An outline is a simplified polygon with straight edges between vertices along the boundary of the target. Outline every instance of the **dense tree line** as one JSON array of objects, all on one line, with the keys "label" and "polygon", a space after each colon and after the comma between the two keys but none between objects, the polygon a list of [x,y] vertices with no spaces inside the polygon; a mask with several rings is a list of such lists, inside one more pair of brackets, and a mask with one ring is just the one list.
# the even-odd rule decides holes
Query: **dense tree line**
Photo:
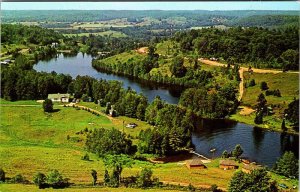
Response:
[{"label": "dense tree line", "polygon": [[87,22],[104,21],[122,18],[127,18],[127,21],[133,23],[138,23],[142,22],[145,17],[149,17],[154,18],[160,20],[164,20],[168,21],[167,18],[182,17],[186,18],[186,20],[183,24],[191,26],[206,26],[214,24],[225,24],[236,23],[233,21],[239,21],[239,19],[247,17],[264,15],[268,16],[272,15],[281,17],[284,15],[296,15],[299,13],[296,11],[265,11],[253,10],[220,11],[211,11],[199,10],[189,11],[179,10],[169,11],[151,10],[143,11],[139,10],[135,11],[134,10],[128,11],[121,10],[117,11],[111,10],[104,10],[100,11],[92,10],[45,10],[41,11],[37,10],[3,10],[3,22],[42,22],[43,25],[49,24],[52,22]]},{"label": "dense tree line", "polygon": [[156,97],[154,101],[146,108],[145,120],[149,123],[157,127],[153,129],[142,130],[139,135],[139,141],[138,148],[139,152],[144,153],[149,153],[156,154],[161,156],[173,154],[179,151],[192,147],[191,140],[191,133],[194,128],[196,118],[193,113],[189,110],[180,107],[176,105],[167,104],[158,97]]},{"label": "dense tree line", "polygon": [[268,174],[268,172],[264,169],[253,170],[250,174],[245,173],[241,171],[235,172],[233,176],[230,181],[228,189],[229,192],[253,191],[260,192],[271,192],[278,191],[275,180],[273,182]]},{"label": "dense tree line", "polygon": [[212,118],[223,118],[228,115],[234,113],[238,106],[238,102],[236,96],[237,91],[232,84],[227,84],[229,85],[225,85],[218,90],[213,90],[208,92],[205,88],[189,88],[181,95],[180,99],[179,104],[187,108],[192,110],[196,115]]},{"label": "dense tree line", "polygon": [[68,85],[72,82],[72,77],[68,75],[56,74],[55,72],[51,73],[37,72],[33,70],[25,70],[16,66],[10,67],[2,67],[1,74],[1,97],[7,100],[12,100],[10,101],[19,100],[46,99],[49,93],[64,93],[68,91]]},{"label": "dense tree line", "polygon": [[298,47],[299,41],[299,36],[298,27],[291,27],[279,30],[271,30],[263,28],[251,27],[253,28],[246,28],[236,27],[223,30],[214,28],[210,28],[199,30],[193,30],[184,32],[176,33],[174,38],[180,45],[181,51],[185,53],[194,52],[203,57],[220,57],[226,60],[230,58],[234,58],[236,62],[245,63],[254,62],[255,67],[269,67],[298,70],[299,51]]},{"label": "dense tree line", "polygon": [[[198,87],[203,86],[209,83],[213,76],[210,71],[201,70],[200,68],[187,68],[183,66],[183,57],[175,57],[172,61],[170,69],[174,76],[169,76],[158,73],[151,73],[152,69],[159,67],[158,60],[159,62],[160,57],[156,54],[151,55],[150,51],[147,56],[143,56],[139,55],[129,58],[126,62],[122,62],[116,59],[116,62],[110,62],[99,60],[93,60],[92,65],[95,69],[103,72],[112,73],[120,75],[125,75],[152,82],[154,82],[166,85],[178,85],[184,87]],[[161,60],[165,60],[162,57]],[[161,64],[163,65],[167,63]]]},{"label": "dense tree line", "polygon": [[135,152],[135,151],[132,145],[132,141],[129,139],[127,135],[123,133],[116,129],[109,129],[99,128],[101,129],[96,129],[92,131],[93,132],[87,135],[86,143],[86,147],[88,151],[95,153],[100,156],[103,156],[107,154],[112,154],[116,155],[123,154],[131,154]]},{"label": "dense tree line", "polygon": [[15,25],[5,24],[1,24],[1,43],[8,44],[15,44],[13,43],[20,44],[27,44],[46,45],[50,44],[53,42],[58,42],[62,37],[62,35],[54,31],[55,30],[46,29],[36,26]]},{"label": "dense tree line", "polygon": [[258,27],[266,27],[285,26],[290,26],[294,25],[295,26],[299,26],[299,19],[297,16],[291,15],[254,15],[256,16],[243,17],[239,19],[233,21],[228,24],[231,26],[236,26],[253,27],[257,26]]}]

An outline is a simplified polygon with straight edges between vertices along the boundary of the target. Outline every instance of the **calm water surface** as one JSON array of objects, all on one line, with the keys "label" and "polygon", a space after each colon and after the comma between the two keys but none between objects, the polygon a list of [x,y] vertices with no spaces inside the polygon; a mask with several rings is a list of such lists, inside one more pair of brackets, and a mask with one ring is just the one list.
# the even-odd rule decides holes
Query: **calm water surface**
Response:
[{"label": "calm water surface", "polygon": [[[192,141],[195,146],[195,151],[208,157],[213,157],[220,156],[224,150],[230,151],[233,150],[236,144],[241,144],[244,151],[243,156],[248,157],[253,160],[269,166],[272,166],[277,159],[279,157],[285,152],[283,151],[292,150],[297,156],[299,149],[299,136],[290,135],[267,131],[237,122],[225,120],[200,120],[192,137]],[[143,93],[148,99],[150,102],[158,95],[169,103],[175,104],[179,101],[180,91],[176,91],[176,88],[166,88],[143,83],[129,78],[100,72],[96,71],[91,65],[92,57],[89,55],[80,53],[73,57],[65,57],[61,54],[56,58],[46,61],[41,61],[33,68],[38,71],[50,72],[54,71],[58,73],[62,73],[71,75],[74,78],[79,75],[87,75],[98,79],[115,80],[122,81],[124,88],[130,87],[139,93]],[[208,151],[212,148],[216,148],[216,152],[213,154]]]},{"label": "calm water surface", "polygon": [[[299,145],[299,136],[275,132],[267,131],[259,128],[229,120],[206,120],[208,119],[202,121],[200,120],[196,130],[193,134],[192,141],[195,146],[195,151],[208,157],[213,158],[211,157],[221,156],[223,151],[227,150],[228,152],[233,150],[236,144],[241,144],[244,151],[242,156],[247,157],[251,160],[267,165],[271,167],[277,159],[279,157],[286,151],[293,151],[298,157]],[[213,148],[217,150],[213,153],[208,152]]]},{"label": "calm water surface", "polygon": [[171,87],[166,88],[147,83],[142,83],[136,80],[121,76],[99,72],[93,68],[91,64],[93,56],[81,53],[78,53],[77,56],[71,57],[70,56],[64,57],[63,54],[59,54],[58,57],[47,61],[39,61],[37,65],[34,65],[34,69],[37,71],[50,72],[54,71],[58,73],[68,74],[75,78],[79,75],[83,76],[86,75],[93,77],[97,79],[116,80],[123,82],[123,87],[126,88],[130,87],[139,93],[143,93],[147,97],[150,102],[158,95],[164,100],[165,100],[169,103],[176,104],[178,103],[180,94],[180,90],[177,91],[176,88],[169,88]]}]

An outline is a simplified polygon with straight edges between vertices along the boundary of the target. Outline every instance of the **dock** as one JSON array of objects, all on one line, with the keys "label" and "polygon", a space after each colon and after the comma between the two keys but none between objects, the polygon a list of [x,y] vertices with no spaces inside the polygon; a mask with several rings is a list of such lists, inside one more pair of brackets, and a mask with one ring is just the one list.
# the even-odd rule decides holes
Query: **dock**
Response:
[{"label": "dock", "polygon": [[199,157],[203,158],[207,160],[211,160],[210,159],[194,151],[195,150],[190,150],[189,153],[192,153],[198,156]]}]

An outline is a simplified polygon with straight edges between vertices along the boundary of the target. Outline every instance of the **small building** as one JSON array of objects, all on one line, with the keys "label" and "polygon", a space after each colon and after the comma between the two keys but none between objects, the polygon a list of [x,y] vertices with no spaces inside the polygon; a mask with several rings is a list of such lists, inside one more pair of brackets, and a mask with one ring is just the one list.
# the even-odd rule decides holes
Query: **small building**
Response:
[{"label": "small building", "polygon": [[262,166],[258,165],[256,165],[252,163],[253,164],[243,164],[242,169],[242,171],[249,174],[250,173],[255,170],[260,169],[262,169]]},{"label": "small building", "polygon": [[52,102],[69,102],[70,94],[62,94],[59,93],[55,94],[48,94],[48,99],[52,100]]},{"label": "small building", "polygon": [[198,168],[202,169],[206,168],[206,167],[203,162],[199,159],[194,159],[190,160],[187,160],[186,163],[187,168],[191,169],[192,168]]},{"label": "small building", "polygon": [[234,160],[227,159],[225,160],[220,160],[219,165],[219,167],[225,170],[235,169],[239,169],[237,168],[239,167]]},{"label": "small building", "polygon": [[134,128],[138,125],[134,123],[130,123],[126,125],[126,128]]},{"label": "small building", "polygon": [[251,163],[249,159],[243,158],[241,160],[243,164],[250,164]]},{"label": "small building", "polygon": [[51,47],[54,48],[58,47],[58,43],[56,42],[52,42]]}]

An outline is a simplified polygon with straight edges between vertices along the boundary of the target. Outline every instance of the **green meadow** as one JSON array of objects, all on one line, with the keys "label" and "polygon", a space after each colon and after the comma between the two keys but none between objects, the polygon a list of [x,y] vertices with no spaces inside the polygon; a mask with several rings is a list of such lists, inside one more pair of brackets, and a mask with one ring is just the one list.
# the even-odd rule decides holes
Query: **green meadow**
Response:
[{"label": "green meadow", "polygon": [[[94,154],[88,153],[90,157],[90,161],[81,160],[81,158],[86,152],[84,149],[84,142],[86,134],[84,128],[90,130],[96,128],[103,127],[108,129],[114,127],[120,130],[123,130],[135,138],[140,130],[152,127],[145,122],[139,121],[131,118],[123,117],[112,118],[105,115],[97,116],[85,110],[78,110],[72,107],[64,107],[60,104],[54,104],[55,113],[44,113],[41,104],[34,101],[24,101],[12,102],[1,100],[0,159],[0,166],[6,173],[6,177],[13,177],[17,174],[21,174],[30,181],[32,181],[32,176],[37,172],[41,172],[46,173],[53,169],[57,169],[62,173],[64,177],[69,178],[71,183],[77,184],[63,191],[127,191],[130,189],[122,188],[117,189],[105,188],[83,188],[79,185],[90,185],[92,178],[90,173],[93,168],[98,172],[98,182],[103,180],[105,167],[101,159]],[[208,187],[215,183],[221,188],[226,189],[230,179],[236,170],[230,170],[224,171],[218,167],[218,163],[219,159],[215,159],[211,163],[207,164],[208,169],[186,169],[184,162],[179,162],[160,164],[154,164],[150,162],[134,160],[134,165],[130,168],[124,168],[122,175],[124,177],[138,174],[143,167],[148,167],[152,169],[155,177],[158,177],[161,182],[186,186],[191,184],[197,187]],[[37,187],[33,185],[7,184],[0,184],[0,190],[5,191],[38,191]],[[104,109],[93,103],[83,102],[79,104],[100,111]],[[123,121],[125,125],[130,122],[136,122],[139,125],[134,129],[123,128]],[[295,182],[285,180],[276,176],[276,181],[286,183],[289,187],[293,186]],[[160,191],[163,189],[153,189],[150,191]],[[140,191],[131,188],[130,191]],[[51,189],[47,189],[44,191],[51,191]],[[134,139],[135,144],[138,139]]]}]

